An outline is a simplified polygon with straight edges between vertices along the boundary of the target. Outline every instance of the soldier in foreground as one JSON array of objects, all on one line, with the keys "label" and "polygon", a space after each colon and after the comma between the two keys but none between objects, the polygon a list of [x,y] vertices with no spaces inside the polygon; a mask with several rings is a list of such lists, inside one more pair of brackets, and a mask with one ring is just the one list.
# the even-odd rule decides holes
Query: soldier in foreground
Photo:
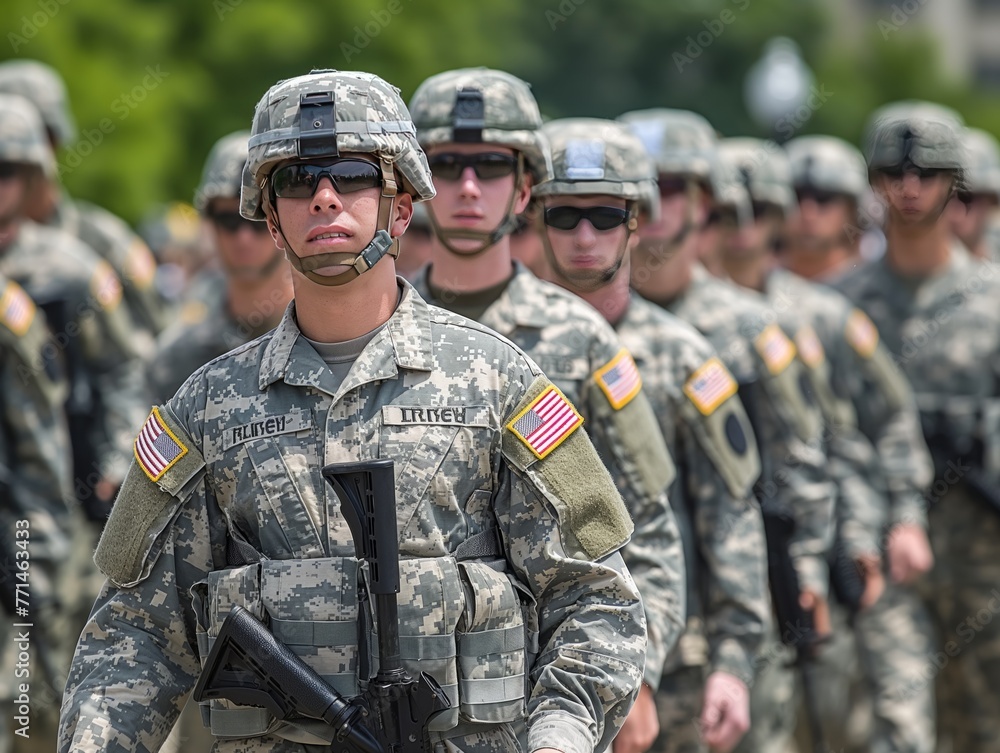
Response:
[{"label": "soldier in foreground", "polygon": [[[513,726],[526,727],[526,750],[590,753],[608,747],[637,691],[646,650],[640,597],[617,551],[632,532],[627,513],[571,405],[517,348],[474,322],[429,306],[395,272],[393,258],[416,201],[434,197],[433,181],[398,90],[369,73],[317,71],[272,86],[256,107],[241,200],[242,216],[264,221],[293,266],[294,299],[277,330],[200,368],[171,400],[153,410],[136,444],[136,456],[95,557],[110,579],[78,647],[62,708],[60,751],[155,750],[164,739],[197,676],[209,641],[235,603],[269,620],[275,633],[348,697],[367,679],[369,604],[341,506],[319,471],[327,463],[386,457],[394,461],[402,578],[398,602],[403,664],[413,674],[427,669],[447,693],[453,707],[429,729],[436,750],[518,750]],[[334,728],[317,724],[280,724],[258,709],[213,706],[211,716],[220,751],[302,751],[307,744],[329,744]],[[503,630],[510,638],[492,651],[485,647]]]},{"label": "soldier in foreground", "polygon": [[209,224],[224,278],[215,290],[207,288],[200,300],[190,300],[182,307],[178,321],[160,336],[156,351],[147,363],[146,378],[153,402],[165,402],[197,368],[220,355],[262,335],[277,325],[292,296],[290,270],[282,252],[272,241],[265,224],[244,219],[239,213],[240,186],[248,152],[248,132],[238,132],[222,138],[213,147],[206,162],[201,181],[195,193],[195,204],[205,222]]},{"label": "soldier in foreground", "polygon": [[[411,109],[421,145],[426,149],[438,196],[427,207],[436,235],[431,264],[414,284],[434,303],[477,320],[521,346],[582,413],[588,433],[619,486],[637,530],[622,554],[643,596],[649,636],[643,687],[626,725],[614,744],[615,753],[640,753],[653,741],[657,725],[653,697],[663,662],[682,630],[684,587],[683,554],[667,493],[675,470],[631,356],[605,320],[583,301],[511,262],[509,234],[528,202],[532,186],[551,176],[551,162],[537,106],[526,83],[506,73],[487,69],[467,69],[439,74],[426,80],[413,95]],[[620,216],[607,220],[622,225],[627,218]]]},{"label": "soldier in foreground", "polygon": [[961,142],[961,125],[941,109],[923,104],[885,110],[869,130],[865,151],[871,184],[886,206],[886,255],[837,282],[840,289],[874,321],[879,337],[912,385],[935,470],[928,523],[935,564],[923,583],[937,627],[937,648],[914,668],[917,678],[899,679],[894,690],[905,697],[933,682],[938,692],[938,743],[967,752],[994,750],[998,734],[996,709],[1000,707],[1000,672],[997,665],[1000,627],[995,619],[981,620],[977,615],[991,603],[1000,574],[1000,561],[995,544],[1000,534],[1000,507],[995,496],[1000,476],[995,460],[1000,431],[995,420],[997,367],[1000,350],[1000,295],[995,266],[979,263],[950,233],[945,206],[963,186],[965,155]]},{"label": "soldier in foreground", "polygon": [[542,130],[552,146],[554,178],[534,188],[542,239],[553,281],[581,297],[605,315],[634,357],[678,472],[669,494],[684,543],[687,587],[686,631],[666,659],[656,698],[660,711],[660,729],[653,751],[731,751],[750,725],[749,688],[753,683],[753,662],[770,624],[763,523],[750,491],[761,470],[758,450],[734,381],[709,343],[691,326],[630,291],[630,253],[639,239],[626,224],[606,229],[601,223],[611,208],[643,221],[658,217],[660,199],[653,166],[641,142],[623,124],[592,119],[568,119],[547,122]]}]

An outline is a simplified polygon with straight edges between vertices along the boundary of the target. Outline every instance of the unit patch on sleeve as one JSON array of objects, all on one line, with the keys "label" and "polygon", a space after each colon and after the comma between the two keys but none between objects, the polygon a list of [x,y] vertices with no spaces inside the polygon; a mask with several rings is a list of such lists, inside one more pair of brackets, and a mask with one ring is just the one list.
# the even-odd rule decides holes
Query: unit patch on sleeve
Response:
[{"label": "unit patch on sleeve", "polygon": [[640,392],[642,384],[640,375],[636,365],[630,353],[623,348],[613,359],[595,373],[595,380],[604,393],[615,410],[619,410],[627,404]]},{"label": "unit patch on sleeve", "polygon": [[865,359],[870,359],[878,344],[879,336],[877,329],[869,317],[859,309],[854,309],[849,318],[845,330],[845,337],[849,344]]},{"label": "unit patch on sleeve", "polygon": [[694,372],[684,385],[683,391],[704,416],[710,415],[725,401],[737,393],[738,387],[736,382],[727,369],[717,357],[712,357]]},{"label": "unit patch on sleeve", "polygon": [[13,282],[8,282],[0,297],[0,321],[19,337],[23,336],[29,329],[36,311],[35,304],[20,286]]},{"label": "unit patch on sleeve", "polygon": [[777,324],[770,324],[756,338],[754,344],[759,354],[764,361],[771,375],[775,376],[783,372],[793,360],[796,354],[795,346]]},{"label": "unit patch on sleeve", "polygon": [[91,280],[91,292],[104,310],[114,310],[120,302],[123,294],[121,283],[110,265],[103,261],[99,261]]},{"label": "unit patch on sleeve", "polygon": [[137,462],[153,483],[159,481],[161,477],[189,451],[166,424],[160,415],[158,408],[154,407],[139,433],[134,443],[134,455]]},{"label": "unit patch on sleeve", "polygon": [[555,386],[550,386],[545,390],[507,424],[507,428],[523,442],[538,459],[543,459],[571,435],[584,421],[575,408]]},{"label": "unit patch on sleeve", "polygon": [[813,328],[808,325],[803,325],[799,330],[795,337],[795,343],[802,361],[805,365],[811,369],[817,368],[823,361],[825,357],[825,352],[821,343]]}]

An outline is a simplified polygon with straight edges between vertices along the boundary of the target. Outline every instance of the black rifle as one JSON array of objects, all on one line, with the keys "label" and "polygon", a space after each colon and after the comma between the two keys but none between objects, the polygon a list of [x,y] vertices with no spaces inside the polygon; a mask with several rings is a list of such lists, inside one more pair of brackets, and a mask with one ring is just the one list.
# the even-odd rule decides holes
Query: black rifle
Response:
[{"label": "black rifle", "polygon": [[358,753],[430,753],[427,725],[451,703],[436,681],[424,672],[414,681],[403,668],[399,654],[399,631],[396,598],[399,589],[398,538],[396,522],[393,465],[391,459],[325,466],[323,474],[341,499],[343,513],[351,529],[358,558],[368,562],[371,593],[375,596],[380,668],[361,695],[349,701],[323,681],[309,666],[241,607],[235,606],[224,622],[193,694],[196,701],[224,698],[238,704],[263,707],[280,720],[291,720],[304,717],[323,720],[334,729],[336,743]]},{"label": "black rifle", "polygon": [[[766,543],[769,583],[776,622],[781,641],[796,652],[795,664],[799,667],[802,679],[805,712],[812,742],[815,753],[827,753],[828,747],[825,742],[818,709],[811,664],[815,657],[816,649],[821,641],[815,630],[812,613],[804,609],[800,604],[801,588],[789,547],[796,525],[793,514],[775,499],[764,494],[759,485],[756,493],[761,509]],[[762,438],[756,391],[759,387],[756,382],[740,384],[739,395],[755,434]],[[761,450],[761,478],[769,482],[774,476],[767,451]]]}]

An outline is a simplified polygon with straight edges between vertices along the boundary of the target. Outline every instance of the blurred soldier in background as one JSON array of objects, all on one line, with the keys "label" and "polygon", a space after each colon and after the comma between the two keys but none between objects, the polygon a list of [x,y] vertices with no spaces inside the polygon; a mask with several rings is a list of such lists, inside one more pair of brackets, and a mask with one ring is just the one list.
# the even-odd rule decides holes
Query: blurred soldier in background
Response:
[{"label": "blurred soldier in background", "polygon": [[649,635],[644,681],[638,700],[614,746],[615,753],[641,753],[654,740],[657,724],[652,692],[658,685],[664,660],[682,628],[684,588],[682,548],[666,492],[675,470],[633,360],[607,322],[587,304],[554,285],[538,280],[529,270],[511,261],[509,235],[528,203],[532,186],[551,177],[551,161],[536,103],[526,83],[504,72],[480,68],[446,72],[429,78],[414,93],[410,106],[420,143],[426,150],[437,193],[427,208],[435,234],[432,262],[414,284],[428,301],[479,321],[520,345],[577,407],[596,447],[618,483],[637,528],[622,554],[643,595]]},{"label": "blurred soldier in background", "polygon": [[[122,288],[124,307],[131,318],[134,346],[144,356],[150,352],[155,337],[166,324],[165,302],[154,285],[156,263],[147,246],[124,221],[101,207],[72,199],[61,186],[55,172],[33,186],[27,209],[28,216],[34,221],[59,228],[81,239],[112,267]],[[18,94],[30,100],[38,109],[44,123],[53,152],[64,146],[69,146],[76,133],[63,81],[57,72],[48,66],[34,60],[10,60],[0,64],[0,92]]]},{"label": "blurred soldier in background", "polygon": [[[828,586],[826,555],[832,541],[834,489],[827,476],[821,442],[821,419],[816,409],[805,400],[799,385],[803,375],[792,343],[775,322],[775,314],[761,297],[712,277],[697,260],[700,241],[698,230],[706,220],[712,195],[715,134],[709,123],[693,112],[658,109],[628,113],[620,117],[636,131],[657,163],[662,218],[639,229],[640,241],[632,258],[632,286],[644,297],[691,323],[710,341],[737,382],[760,448],[763,469],[755,490],[765,516],[793,516],[797,526],[789,547],[799,583],[801,607],[811,613],[817,635],[826,636],[830,631],[826,597]],[[755,684],[751,689],[751,729],[738,748],[749,751],[783,751],[795,726],[794,679],[788,666],[789,653],[781,641],[795,642],[799,625],[776,625],[757,661]]]},{"label": "blurred soldier in background", "polygon": [[161,403],[174,394],[187,377],[203,364],[275,328],[292,297],[290,270],[282,252],[274,243],[265,224],[244,219],[239,213],[239,199],[242,174],[248,152],[249,132],[238,132],[222,138],[214,145],[207,159],[201,181],[195,193],[195,206],[208,224],[224,277],[215,290],[205,290],[206,294],[186,302],[181,308],[178,320],[160,335],[155,352],[147,363],[146,378],[153,403]]},{"label": "blurred soldier in background", "polygon": [[1000,145],[992,135],[979,129],[964,128],[962,141],[967,153],[967,168],[963,187],[950,202],[947,214],[952,232],[974,256],[990,261],[1000,261],[1000,246],[997,234],[988,232],[1000,205]]},{"label": "blurred soldier in background", "polygon": [[593,119],[550,120],[542,129],[552,148],[554,178],[533,189],[551,280],[573,292],[601,311],[633,354],[678,472],[669,494],[684,544],[687,585],[686,631],[667,657],[656,697],[660,712],[660,730],[653,751],[731,750],[750,725],[749,688],[753,683],[753,659],[770,627],[770,602],[767,587],[767,564],[762,521],[750,490],[760,474],[760,459],[747,416],[736,393],[737,385],[711,346],[693,327],[630,291],[630,253],[638,241],[630,224],[604,228],[602,213],[612,207],[642,221],[658,218],[660,209],[655,169],[641,142],[623,124]]},{"label": "blurred soldier in background", "polygon": [[[911,584],[933,564],[926,535],[926,491],[933,477],[930,459],[923,437],[911,388],[897,368],[869,318],[833,290],[807,285],[793,273],[775,271],[771,276],[776,291],[794,300],[794,311],[808,311],[831,368],[834,395],[856,416],[859,427],[879,451],[879,473],[886,486],[888,514],[879,536],[887,572],[885,593],[874,606],[858,614],[854,622],[857,650],[871,699],[874,729],[864,734],[865,750],[930,752],[934,744],[934,687],[915,676],[931,648],[933,637],[927,610]],[[851,255],[848,249],[859,230],[859,207],[867,192],[866,167],[862,155],[847,143],[829,136],[804,136],[786,143],[799,209],[789,220],[781,260],[788,268],[820,281],[833,275]],[[907,694],[897,693],[901,677],[919,680]]]},{"label": "blurred soldier in background", "polygon": [[[872,348],[881,339],[913,386],[935,472],[928,519],[935,566],[923,581],[938,631],[937,650],[928,652],[906,677],[895,678],[895,692],[905,699],[936,680],[940,750],[967,751],[995,750],[998,735],[996,710],[1000,707],[1000,622],[992,618],[1000,575],[1000,560],[995,543],[1000,535],[998,444],[1000,440],[996,388],[1000,358],[1000,292],[994,266],[978,263],[950,232],[946,205],[963,186],[965,159],[960,122],[944,108],[922,103],[902,103],[877,111],[867,131],[865,150],[871,184],[886,206],[886,256],[838,280],[838,285],[876,324],[864,339]],[[913,577],[923,570],[920,549],[912,546],[906,558]]]},{"label": "blurred soldier in background", "polygon": [[157,262],[156,287],[167,303],[172,316],[178,302],[188,296],[188,288],[193,280],[209,267],[218,273],[214,266],[215,258],[207,238],[207,232],[197,210],[186,202],[175,201],[154,208],[145,214],[138,227],[138,233],[148,245]]}]

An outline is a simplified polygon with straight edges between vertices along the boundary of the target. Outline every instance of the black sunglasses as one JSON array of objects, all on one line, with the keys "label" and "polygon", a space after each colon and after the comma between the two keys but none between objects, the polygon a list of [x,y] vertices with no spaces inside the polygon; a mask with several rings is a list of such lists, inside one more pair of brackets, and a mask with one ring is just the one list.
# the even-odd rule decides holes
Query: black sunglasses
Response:
[{"label": "black sunglasses", "polygon": [[667,197],[683,193],[687,190],[688,182],[686,178],[678,176],[660,176],[657,181],[658,190],[662,197]]},{"label": "black sunglasses", "polygon": [[809,199],[819,205],[826,205],[831,203],[842,196],[834,192],[812,188],[800,188],[796,190],[796,196],[799,203]]},{"label": "black sunglasses", "polygon": [[312,198],[323,176],[329,178],[338,194],[346,194],[381,186],[381,173],[377,165],[365,160],[349,158],[289,163],[278,168],[272,173],[271,183],[274,196],[278,198]]},{"label": "black sunglasses", "polygon": [[914,173],[922,180],[928,180],[950,171],[940,168],[923,168],[909,164],[906,166],[896,166],[878,169],[880,172],[891,179],[901,179],[905,173]]},{"label": "black sunglasses", "polygon": [[9,180],[18,176],[22,171],[23,165],[15,162],[0,162],[0,180]]},{"label": "black sunglasses", "polygon": [[608,231],[625,224],[629,217],[629,211],[622,208],[603,206],[588,207],[562,206],[557,206],[544,209],[543,221],[547,226],[566,231],[575,229],[582,219],[587,219],[594,228],[599,231]]},{"label": "black sunglasses", "polygon": [[710,211],[705,222],[706,227],[717,227],[729,229],[739,226],[739,218],[737,212],[730,208],[726,207],[724,208],[715,208]]},{"label": "black sunglasses", "polygon": [[242,227],[246,226],[256,233],[263,234],[268,232],[267,223],[262,221],[247,220],[237,212],[219,212],[215,213],[210,213],[209,217],[213,224],[219,229],[229,233],[237,233]]},{"label": "black sunglasses", "polygon": [[517,157],[507,154],[490,152],[473,154],[440,153],[433,156],[429,159],[429,166],[434,177],[449,181],[459,180],[466,167],[471,167],[479,180],[495,180],[513,174],[517,166]]}]

